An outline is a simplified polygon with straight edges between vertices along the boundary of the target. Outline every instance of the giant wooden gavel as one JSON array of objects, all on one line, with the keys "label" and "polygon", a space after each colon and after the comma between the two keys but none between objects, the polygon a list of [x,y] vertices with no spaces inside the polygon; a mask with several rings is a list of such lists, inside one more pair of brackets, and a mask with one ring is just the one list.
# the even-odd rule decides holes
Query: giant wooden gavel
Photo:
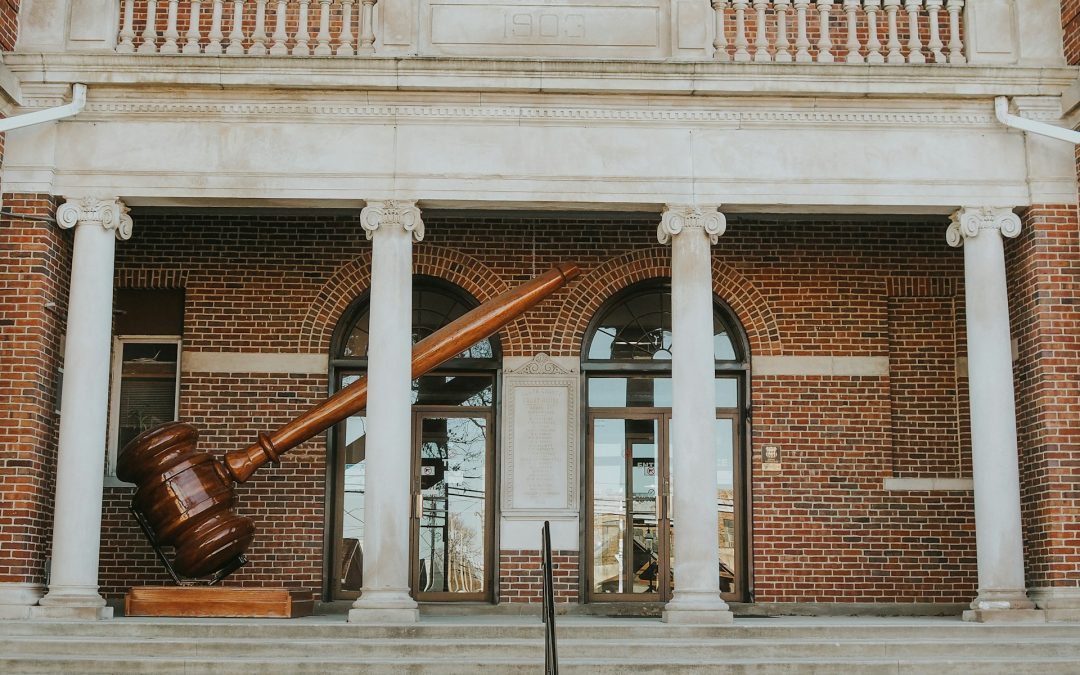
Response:
[{"label": "giant wooden gavel", "polygon": [[[244,482],[267,461],[277,462],[282,454],[365,408],[367,400],[367,378],[363,377],[270,434],[260,433],[257,441],[245,449],[229,452],[219,461],[208,452],[196,450],[198,431],[193,425],[174,421],[143,432],[127,444],[118,457],[117,477],[138,486],[131,505],[155,545],[170,545],[176,548],[172,566],[180,575],[196,578],[234,569],[254,537],[255,529],[252,520],[230,512],[235,500],[234,482]],[[577,265],[563,264],[520,286],[480,305],[414,345],[412,356],[412,378],[416,378],[491,335],[580,274]]]}]

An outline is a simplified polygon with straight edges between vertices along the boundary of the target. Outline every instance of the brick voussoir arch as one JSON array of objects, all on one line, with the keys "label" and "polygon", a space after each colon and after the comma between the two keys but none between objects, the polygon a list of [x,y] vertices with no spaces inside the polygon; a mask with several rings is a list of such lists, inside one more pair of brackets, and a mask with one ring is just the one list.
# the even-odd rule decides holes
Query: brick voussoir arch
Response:
[{"label": "brick voussoir arch", "polygon": [[[669,247],[653,247],[635,251],[610,260],[584,274],[570,289],[571,300],[563,305],[556,324],[560,332],[552,339],[552,350],[555,355],[570,356],[580,354],[585,333],[592,318],[606,300],[619,291],[635,283],[650,279],[670,277],[671,256]],[[776,319],[764,298],[745,277],[728,264],[714,259],[712,263],[715,293],[729,306],[746,331],[752,355],[774,355],[783,352]]]},{"label": "brick voussoir arch", "polygon": [[[324,283],[309,306],[301,323],[300,351],[306,353],[328,353],[334,329],[351,303],[370,287],[371,267],[371,253],[367,252],[342,266]],[[436,277],[460,287],[481,303],[508,290],[508,285],[494,270],[475,258],[455,249],[419,244],[414,252],[413,265],[414,274]],[[504,351],[511,345],[524,343],[527,339],[525,323],[519,319],[502,330],[502,346]]]},{"label": "brick voussoir arch", "polygon": [[137,268],[118,268],[114,280],[115,289],[187,289],[189,276],[186,269],[175,269],[157,268],[153,269]]}]

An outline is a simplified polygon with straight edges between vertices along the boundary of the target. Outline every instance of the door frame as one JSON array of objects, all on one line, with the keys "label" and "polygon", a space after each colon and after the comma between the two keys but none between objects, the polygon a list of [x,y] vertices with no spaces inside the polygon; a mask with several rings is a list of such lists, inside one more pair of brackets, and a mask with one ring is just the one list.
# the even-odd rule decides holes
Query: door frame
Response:
[{"label": "door frame", "polygon": [[[497,581],[494,568],[495,528],[495,482],[496,476],[495,463],[494,412],[490,407],[478,408],[414,405],[412,409],[411,428],[411,463],[409,537],[410,563],[409,575],[411,596],[418,602],[492,602]],[[419,592],[419,566],[420,490],[420,473],[422,422],[424,418],[484,418],[486,427],[484,467],[485,475],[485,506],[483,532],[484,552],[483,591],[479,593]]]}]

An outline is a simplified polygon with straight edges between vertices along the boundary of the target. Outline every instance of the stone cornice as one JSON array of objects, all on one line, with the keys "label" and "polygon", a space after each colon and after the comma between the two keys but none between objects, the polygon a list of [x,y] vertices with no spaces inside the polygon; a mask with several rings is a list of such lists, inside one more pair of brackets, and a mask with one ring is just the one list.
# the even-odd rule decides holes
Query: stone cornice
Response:
[{"label": "stone cornice", "polygon": [[1058,96],[1077,78],[1075,67],[1041,68],[1007,66],[935,65],[916,66],[724,63],[712,62],[522,59],[410,58],[307,59],[291,57],[233,57],[51,53],[39,54],[15,53],[4,56],[8,66],[25,87],[81,82],[91,86],[133,86],[162,85],[188,87],[359,90],[464,91],[721,96],[789,96],[947,98],[975,98],[997,96]]}]

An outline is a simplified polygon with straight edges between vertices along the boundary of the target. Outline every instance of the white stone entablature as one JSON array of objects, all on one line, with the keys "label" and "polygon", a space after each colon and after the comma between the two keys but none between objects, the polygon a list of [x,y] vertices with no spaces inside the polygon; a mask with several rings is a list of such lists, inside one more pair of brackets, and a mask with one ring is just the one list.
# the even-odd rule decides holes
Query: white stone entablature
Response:
[{"label": "white stone entablature", "polygon": [[[297,59],[199,58],[197,67],[181,68],[182,57],[153,57],[162,67],[133,71],[130,57],[57,55],[36,59],[15,55],[7,63],[20,77],[27,102],[42,107],[62,101],[72,81],[90,81],[87,110],[71,120],[10,132],[7,136],[3,191],[59,194],[119,194],[130,204],[224,203],[245,200],[315,206],[354,206],[372,195],[418,195],[424,206],[498,205],[561,208],[631,208],[669,203],[727,203],[728,210],[946,213],[963,203],[1009,206],[1076,201],[1073,154],[1068,144],[1044,142],[998,125],[993,118],[993,95],[1016,96],[1021,114],[1060,117],[1059,95],[1074,79],[1070,69],[935,68],[877,71],[858,66],[809,67],[763,64],[735,78],[736,64],[514,62],[447,60],[432,62],[373,60],[348,64],[371,66],[346,72],[337,60],[297,65]],[[247,86],[222,86],[246,78]]]}]

